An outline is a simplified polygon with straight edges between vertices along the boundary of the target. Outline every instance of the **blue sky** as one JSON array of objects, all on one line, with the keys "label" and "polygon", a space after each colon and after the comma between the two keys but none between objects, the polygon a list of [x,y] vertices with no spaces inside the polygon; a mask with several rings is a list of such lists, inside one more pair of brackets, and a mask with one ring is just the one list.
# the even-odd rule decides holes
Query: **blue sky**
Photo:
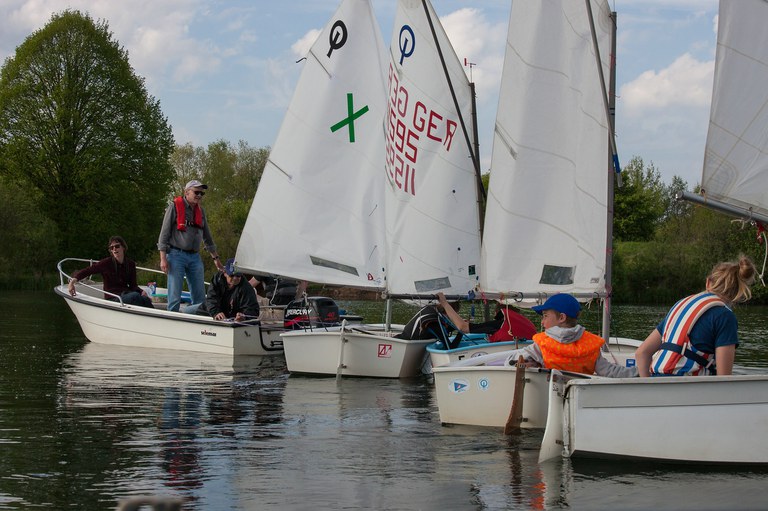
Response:
[{"label": "blue sky", "polygon": [[[107,20],[116,40],[124,47],[137,74],[145,78],[149,93],[158,99],[173,128],[176,142],[204,146],[216,140],[245,141],[255,147],[272,145],[302,65],[296,64],[338,6],[340,0],[5,0],[0,5],[0,59],[8,58],[30,33],[44,26],[52,13],[71,8],[89,12],[93,18]],[[667,184],[678,174],[692,187],[700,180],[708,118],[714,59],[717,0],[610,0],[608,4],[618,12],[617,89],[617,142],[622,166],[635,155],[656,166]],[[482,168],[488,170],[510,0],[432,0],[459,57],[477,63],[472,72],[477,87]],[[372,0],[385,42],[388,46],[396,3],[392,0]]]}]

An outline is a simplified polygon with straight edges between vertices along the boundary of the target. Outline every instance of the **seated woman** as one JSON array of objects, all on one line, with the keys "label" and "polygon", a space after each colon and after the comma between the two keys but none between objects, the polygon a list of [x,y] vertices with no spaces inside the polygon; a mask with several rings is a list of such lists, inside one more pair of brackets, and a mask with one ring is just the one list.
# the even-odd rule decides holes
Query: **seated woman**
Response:
[{"label": "seated woman", "polygon": [[75,284],[82,279],[98,273],[102,276],[105,299],[119,302],[118,295],[124,304],[137,305],[148,307],[153,307],[151,300],[137,284],[136,265],[134,261],[126,257],[127,245],[124,239],[120,236],[113,236],[109,239],[108,250],[111,255],[90,266],[75,273],[68,283],[68,290],[71,296],[76,296]]},{"label": "seated woman", "polygon": [[751,285],[755,282],[756,268],[748,257],[742,255],[737,262],[722,262],[717,264],[706,279],[705,292],[686,297],[673,306],[663,321],[654,329],[637,350],[635,357],[640,376],[731,375],[735,356],[735,350],[738,345],[738,330],[737,319],[731,308],[734,303],[744,302],[751,298]]}]

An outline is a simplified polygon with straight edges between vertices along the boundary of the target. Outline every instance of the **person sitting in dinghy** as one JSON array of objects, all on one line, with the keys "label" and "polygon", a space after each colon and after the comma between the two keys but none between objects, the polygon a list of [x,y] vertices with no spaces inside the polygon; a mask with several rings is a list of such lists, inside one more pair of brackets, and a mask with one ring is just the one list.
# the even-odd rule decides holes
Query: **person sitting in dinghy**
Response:
[{"label": "person sitting in dinghy", "polygon": [[75,284],[80,280],[95,274],[101,274],[103,282],[103,290],[110,294],[105,294],[105,299],[115,301],[121,300],[125,304],[153,307],[151,300],[143,289],[138,286],[137,281],[136,262],[126,257],[127,244],[121,236],[112,236],[108,243],[108,249],[110,256],[101,260],[94,264],[75,273],[68,283],[68,290],[71,296],[76,296]]},{"label": "person sitting in dinghy", "polygon": [[184,310],[188,313],[195,313],[199,315],[209,315],[216,320],[222,320],[233,319],[237,322],[255,320],[259,317],[260,309],[255,290],[245,278],[242,273],[236,270],[234,258],[229,258],[226,263],[223,272],[217,272],[211,280],[205,301],[199,305],[193,305]]},{"label": "person sitting in dinghy", "polygon": [[674,376],[731,375],[739,338],[737,320],[731,308],[732,304],[744,302],[751,298],[751,286],[755,281],[756,269],[751,259],[743,255],[737,261],[717,263],[707,278],[704,292],[689,296],[677,302],[667,314],[663,321],[653,330],[637,350],[635,355],[640,376]]},{"label": "person sitting in dinghy", "polygon": [[439,304],[444,312],[461,333],[471,333],[488,334],[488,341],[493,342],[512,341],[517,339],[522,340],[530,340],[537,332],[535,325],[527,318],[509,306],[500,304],[493,320],[480,323],[471,323],[460,316],[447,300],[443,292],[438,292],[437,296]]},{"label": "person sitting in dinghy", "polygon": [[543,331],[532,336],[534,343],[519,350],[513,350],[507,358],[507,365],[515,365],[521,355],[529,367],[542,367],[614,378],[633,377],[637,376],[637,367],[624,367],[613,363],[602,356],[602,347],[605,342],[601,337],[587,331],[578,321],[581,307],[578,301],[570,294],[560,293],[550,297],[541,305],[531,307],[536,312],[542,316],[541,323]]}]

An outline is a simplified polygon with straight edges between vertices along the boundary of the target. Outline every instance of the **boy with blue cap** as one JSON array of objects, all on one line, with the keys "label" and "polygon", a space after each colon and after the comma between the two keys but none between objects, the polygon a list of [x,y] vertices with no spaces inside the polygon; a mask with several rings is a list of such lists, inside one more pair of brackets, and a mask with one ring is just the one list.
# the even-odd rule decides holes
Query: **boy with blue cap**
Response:
[{"label": "boy with blue cap", "polygon": [[612,363],[602,356],[601,349],[605,341],[600,337],[587,331],[577,320],[581,308],[579,303],[572,295],[563,293],[551,296],[541,305],[531,308],[542,316],[541,323],[543,331],[533,336],[533,344],[515,352],[507,358],[507,364],[514,365],[521,354],[528,364],[554,369],[611,377],[637,377],[637,367],[628,368]]}]

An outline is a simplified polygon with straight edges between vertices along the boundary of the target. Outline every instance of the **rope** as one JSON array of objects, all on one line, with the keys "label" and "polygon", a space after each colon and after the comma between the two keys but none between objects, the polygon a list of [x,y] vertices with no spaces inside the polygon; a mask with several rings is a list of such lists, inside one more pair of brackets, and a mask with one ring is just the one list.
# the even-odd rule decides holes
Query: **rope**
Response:
[{"label": "rope", "polygon": [[764,251],[764,259],[761,272],[757,276],[764,288],[767,286],[764,279],[766,268],[768,265],[768,237],[765,226],[761,223],[753,219],[735,219],[730,221],[741,225],[742,231],[746,226],[747,224],[755,226],[757,233],[756,240],[759,244],[761,242],[760,238],[763,237]]},{"label": "rope", "polygon": [[762,225],[758,223],[758,234],[757,238],[759,243],[759,239],[762,235],[763,238],[765,250],[764,260],[762,270],[758,275],[758,277],[765,288],[766,286],[764,278],[767,262],[768,264],[768,236],[765,230]]}]

